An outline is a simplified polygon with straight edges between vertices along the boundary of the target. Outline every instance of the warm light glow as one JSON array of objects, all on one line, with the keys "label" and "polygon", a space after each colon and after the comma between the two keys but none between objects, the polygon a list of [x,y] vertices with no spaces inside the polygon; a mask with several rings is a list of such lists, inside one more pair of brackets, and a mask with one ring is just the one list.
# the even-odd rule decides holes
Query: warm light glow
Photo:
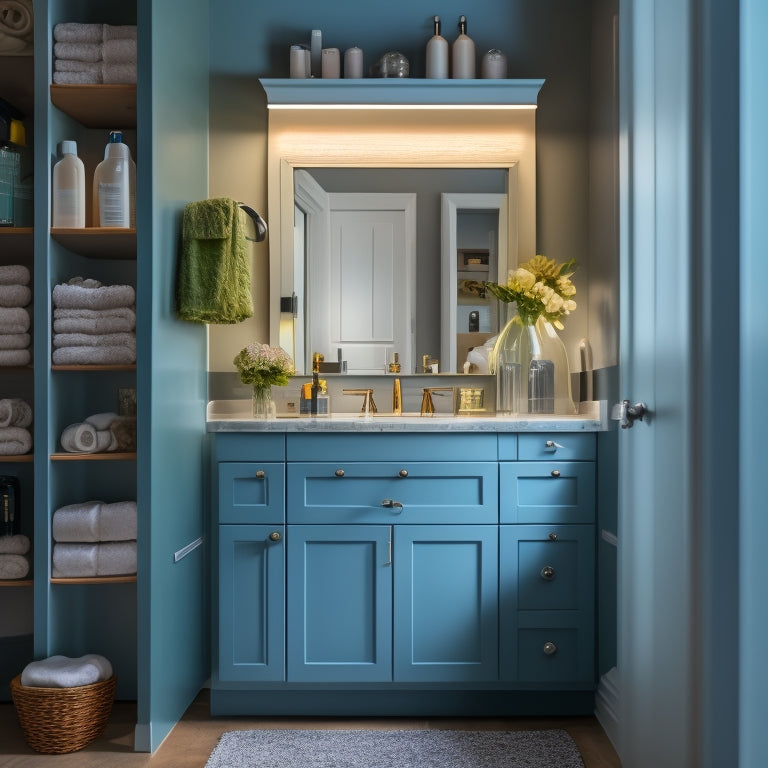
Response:
[{"label": "warm light glow", "polygon": [[318,104],[295,104],[268,104],[268,109],[283,110],[495,110],[535,110],[538,105],[516,104],[389,104],[334,104],[330,103]]}]

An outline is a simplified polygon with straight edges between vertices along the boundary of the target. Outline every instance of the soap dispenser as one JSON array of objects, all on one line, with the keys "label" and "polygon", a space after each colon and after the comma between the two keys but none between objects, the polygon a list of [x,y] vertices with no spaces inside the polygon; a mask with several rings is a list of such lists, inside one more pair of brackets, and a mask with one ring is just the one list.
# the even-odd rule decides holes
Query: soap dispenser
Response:
[{"label": "soap dispenser", "polygon": [[433,79],[446,79],[449,75],[449,46],[447,41],[440,33],[440,18],[436,14],[433,18],[434,28],[434,34],[427,43],[426,50],[426,78]]},{"label": "soap dispenser", "polygon": [[105,150],[104,160],[98,164],[94,174],[93,189],[93,227],[108,227],[127,228],[135,226],[136,169],[127,145],[122,142],[122,131],[111,131]]},{"label": "soap dispenser", "polygon": [[459,21],[459,35],[453,43],[452,52],[452,77],[455,79],[472,79],[476,76],[475,47],[474,41],[467,34],[467,20],[465,15],[461,15]]}]

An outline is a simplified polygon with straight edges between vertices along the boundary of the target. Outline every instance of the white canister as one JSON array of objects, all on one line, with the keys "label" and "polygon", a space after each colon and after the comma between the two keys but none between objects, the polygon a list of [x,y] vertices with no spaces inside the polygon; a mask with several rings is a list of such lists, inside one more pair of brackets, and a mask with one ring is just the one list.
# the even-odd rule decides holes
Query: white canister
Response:
[{"label": "white canister", "polygon": [[483,57],[481,64],[481,77],[488,79],[505,79],[507,76],[507,59],[503,52],[497,49],[490,49]]},{"label": "white canister", "polygon": [[363,78],[363,52],[361,48],[354,46],[345,50],[344,59],[344,78]]},{"label": "white canister", "polygon": [[290,78],[307,78],[309,74],[307,67],[308,55],[308,51],[304,45],[292,45],[290,49]]},{"label": "white canister", "polygon": [[324,48],[322,51],[322,78],[327,79],[340,78],[340,53],[338,48]]}]

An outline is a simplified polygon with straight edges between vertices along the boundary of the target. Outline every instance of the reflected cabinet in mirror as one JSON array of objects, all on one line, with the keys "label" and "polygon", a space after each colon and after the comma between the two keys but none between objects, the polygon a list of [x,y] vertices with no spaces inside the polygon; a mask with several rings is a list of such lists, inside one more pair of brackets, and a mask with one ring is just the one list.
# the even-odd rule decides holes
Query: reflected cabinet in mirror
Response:
[{"label": "reflected cabinet in mirror", "polygon": [[[285,103],[282,94],[272,103],[272,81],[264,81],[270,107],[268,133],[270,248],[270,343],[280,345],[294,357],[298,373],[311,373],[313,360],[322,355],[322,371],[355,374],[488,372],[468,363],[469,352],[497,334],[503,321],[496,302],[481,289],[483,280],[505,281],[508,269],[535,254],[535,109],[465,104],[441,105],[401,104],[391,110],[374,103],[355,105]],[[405,83],[411,100],[429,81]]]}]

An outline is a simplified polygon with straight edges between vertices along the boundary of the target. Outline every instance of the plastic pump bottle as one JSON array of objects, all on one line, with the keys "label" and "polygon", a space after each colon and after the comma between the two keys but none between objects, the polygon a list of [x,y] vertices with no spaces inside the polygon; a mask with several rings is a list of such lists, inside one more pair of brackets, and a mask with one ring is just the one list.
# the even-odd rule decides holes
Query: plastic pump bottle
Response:
[{"label": "plastic pump bottle", "polygon": [[452,77],[455,79],[473,79],[476,75],[476,67],[475,46],[474,41],[466,34],[467,26],[467,20],[465,15],[461,15],[459,21],[459,28],[460,34],[453,43],[452,52]]},{"label": "plastic pump bottle", "polygon": [[436,15],[433,20],[434,22],[434,36],[427,42],[426,51],[426,77],[430,79],[446,79],[449,75],[449,46],[447,41],[440,33],[440,18]]},{"label": "plastic pump bottle", "polygon": [[122,132],[112,131],[105,149],[104,159],[96,168],[93,185],[93,226],[124,228],[135,226],[135,165],[132,161],[129,148],[122,141]]},{"label": "plastic pump bottle", "polygon": [[85,173],[83,161],[77,156],[77,142],[72,140],[61,141],[61,152],[62,158],[54,165],[52,184],[53,188],[52,227],[69,228],[85,228]]}]

